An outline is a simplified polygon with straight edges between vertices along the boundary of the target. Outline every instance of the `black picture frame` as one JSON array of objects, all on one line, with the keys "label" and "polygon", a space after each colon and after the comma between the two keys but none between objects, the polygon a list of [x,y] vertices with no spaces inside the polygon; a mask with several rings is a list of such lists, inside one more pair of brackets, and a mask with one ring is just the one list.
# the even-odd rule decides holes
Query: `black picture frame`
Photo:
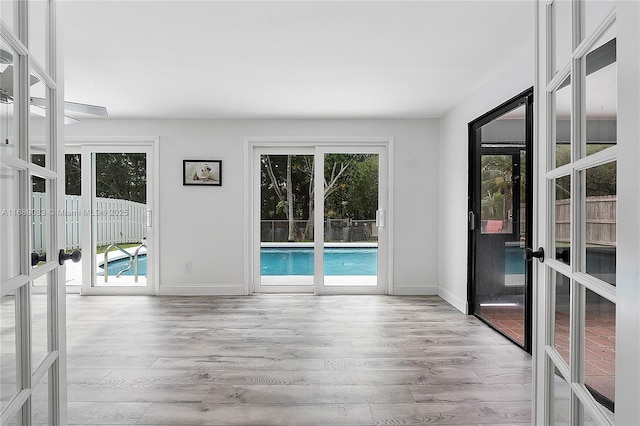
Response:
[{"label": "black picture frame", "polygon": [[222,186],[222,160],[183,160],[183,186]]}]

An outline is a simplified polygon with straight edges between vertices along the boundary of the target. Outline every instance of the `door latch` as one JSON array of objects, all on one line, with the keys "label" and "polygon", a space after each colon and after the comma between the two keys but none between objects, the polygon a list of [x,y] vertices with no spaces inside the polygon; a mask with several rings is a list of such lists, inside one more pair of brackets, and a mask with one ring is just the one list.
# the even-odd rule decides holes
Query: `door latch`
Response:
[{"label": "door latch", "polygon": [[536,251],[532,250],[534,249],[529,248],[525,248],[524,252],[524,256],[526,261],[532,261],[533,257],[538,259],[540,263],[543,263],[545,259],[544,249],[541,247]]}]

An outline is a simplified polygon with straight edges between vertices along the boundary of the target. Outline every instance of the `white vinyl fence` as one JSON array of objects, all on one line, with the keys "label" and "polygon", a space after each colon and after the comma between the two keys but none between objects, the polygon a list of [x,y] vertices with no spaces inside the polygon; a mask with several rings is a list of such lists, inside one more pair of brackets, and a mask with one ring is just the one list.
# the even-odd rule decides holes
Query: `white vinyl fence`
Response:
[{"label": "white vinyl fence", "polygon": [[[96,198],[96,211],[83,210],[81,196],[65,195],[65,214],[66,250],[81,248],[81,221],[96,216],[96,241],[97,247],[116,243],[139,243],[146,237],[146,204],[124,200],[104,198]],[[44,239],[46,228],[46,214],[33,214],[32,219],[32,235],[33,251],[41,253],[45,251],[46,243]],[[47,212],[46,194],[42,193],[33,193],[33,210],[37,212]]]}]

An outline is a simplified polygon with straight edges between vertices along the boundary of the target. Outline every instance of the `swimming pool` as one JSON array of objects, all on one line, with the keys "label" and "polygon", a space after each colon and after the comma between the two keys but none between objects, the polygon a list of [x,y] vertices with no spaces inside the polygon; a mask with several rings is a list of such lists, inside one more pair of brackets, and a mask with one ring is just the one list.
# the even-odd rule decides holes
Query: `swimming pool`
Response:
[{"label": "swimming pool", "polygon": [[[121,271],[127,268],[129,264],[129,257],[112,260],[108,261],[108,270],[109,276],[115,276]],[[138,276],[146,276],[147,270],[147,258],[146,254],[140,254],[138,257]],[[122,273],[121,276],[134,276],[134,266],[132,265],[131,269]],[[100,264],[99,267],[101,270],[97,275],[103,275],[104,265]]]},{"label": "swimming pool", "polygon": [[[261,251],[261,275],[273,276],[282,275],[293,275],[312,276],[314,272],[314,248],[297,248],[263,247]],[[377,275],[377,248],[366,247],[368,248],[324,248],[324,274],[338,276],[348,275],[352,276],[371,275]]]}]

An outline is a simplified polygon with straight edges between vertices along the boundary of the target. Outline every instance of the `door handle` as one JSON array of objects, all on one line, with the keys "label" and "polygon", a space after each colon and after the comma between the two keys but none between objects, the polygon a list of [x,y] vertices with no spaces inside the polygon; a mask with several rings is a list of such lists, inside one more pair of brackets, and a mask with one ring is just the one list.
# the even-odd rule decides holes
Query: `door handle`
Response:
[{"label": "door handle", "polygon": [[75,263],[77,263],[81,260],[82,256],[82,254],[79,250],[75,250],[73,253],[69,254],[65,253],[64,249],[60,249],[58,259],[60,265],[63,265],[66,260],[71,260]]},{"label": "door handle", "polygon": [[44,254],[40,254],[32,251],[31,256],[31,266],[36,266],[41,262],[46,262],[46,253]]},{"label": "door handle", "polygon": [[469,211],[468,214],[468,226],[470,231],[476,230],[475,229],[475,223],[476,221],[475,214],[473,211]]},{"label": "door handle", "polygon": [[524,257],[526,261],[532,261],[533,257],[538,259],[540,263],[543,263],[545,259],[544,250],[542,247],[539,247],[537,251],[534,251],[530,248],[525,248],[524,251]]},{"label": "door handle", "polygon": [[385,225],[385,211],[383,210],[376,210],[376,227],[381,228],[383,228]]}]

